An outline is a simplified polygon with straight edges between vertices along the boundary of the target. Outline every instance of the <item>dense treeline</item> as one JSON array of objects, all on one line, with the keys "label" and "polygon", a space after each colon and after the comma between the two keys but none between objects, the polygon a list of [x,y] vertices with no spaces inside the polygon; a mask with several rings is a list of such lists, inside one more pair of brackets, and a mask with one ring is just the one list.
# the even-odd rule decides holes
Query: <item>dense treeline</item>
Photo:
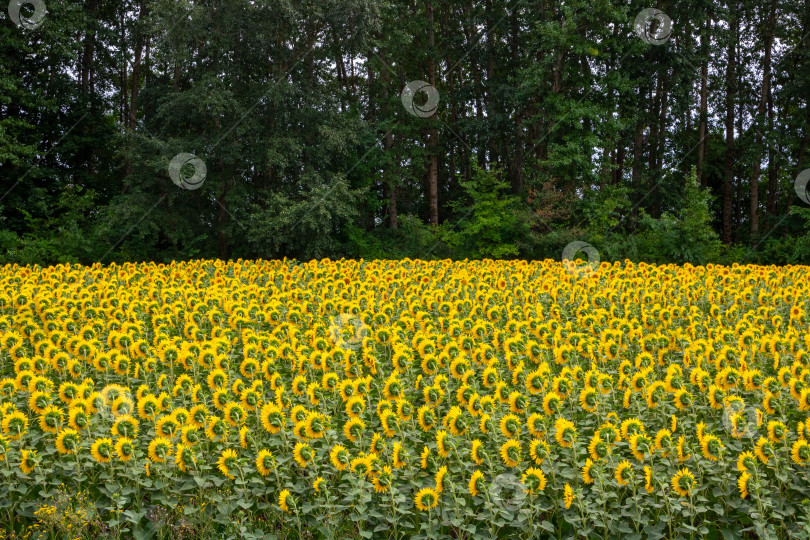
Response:
[{"label": "dense treeline", "polygon": [[[805,0],[677,0],[651,5],[587,0],[438,0],[430,1],[316,0],[88,0],[81,2],[46,0],[47,14],[38,24],[18,25],[8,15],[0,26],[0,262],[36,263],[182,259],[193,257],[558,257],[571,240],[586,240],[598,249],[603,260],[810,262],[810,206],[796,194],[794,180],[810,163],[810,3]],[[169,176],[169,163],[180,153],[197,155],[206,168],[202,186],[176,185]],[[426,81],[440,99],[434,113],[426,92],[415,93],[415,110],[408,110],[401,94],[410,81]],[[669,37],[664,17],[651,21],[645,38],[633,30],[637,14],[654,6],[673,19]],[[31,2],[21,16],[36,19]],[[181,180],[195,171],[188,163],[181,171]]]}]

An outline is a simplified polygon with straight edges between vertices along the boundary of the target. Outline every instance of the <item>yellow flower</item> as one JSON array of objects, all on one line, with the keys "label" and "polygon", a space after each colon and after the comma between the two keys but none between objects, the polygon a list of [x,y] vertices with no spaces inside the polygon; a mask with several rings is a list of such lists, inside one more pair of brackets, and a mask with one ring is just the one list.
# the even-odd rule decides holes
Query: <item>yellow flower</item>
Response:
[{"label": "yellow flower", "polygon": [[342,445],[339,444],[334,446],[330,452],[330,460],[335,468],[340,471],[344,471],[350,462],[348,450]]},{"label": "yellow flower", "polygon": [[435,476],[435,485],[436,483],[435,492],[438,493],[443,493],[443,488],[444,478],[447,473],[447,466],[442,466],[437,472]]},{"label": "yellow flower", "polygon": [[615,471],[615,478],[619,486],[623,486],[627,485],[632,478],[632,474],[633,472],[632,467],[628,461],[624,459],[617,467]]},{"label": "yellow flower", "polygon": [[749,451],[745,451],[740,454],[737,461],[736,466],[739,472],[744,472],[755,467],[755,462],[756,458],[754,454]]},{"label": "yellow flower", "polygon": [[517,467],[521,460],[521,445],[517,440],[511,439],[505,442],[500,448],[500,454],[504,464],[508,467],[512,468]]},{"label": "yellow flower", "polygon": [[320,488],[322,484],[324,481],[323,477],[318,476],[315,480],[312,485],[313,488],[316,493],[320,492]]},{"label": "yellow flower", "polygon": [[194,451],[192,448],[186,446],[181,443],[176,445],[175,463],[181,471],[186,472],[196,463]]},{"label": "yellow flower", "polygon": [[32,472],[37,463],[36,459],[37,455],[36,451],[21,449],[20,452],[21,455],[20,468],[24,474],[28,475]]},{"label": "yellow flower", "polygon": [[281,409],[273,403],[267,403],[262,406],[260,415],[262,426],[267,432],[274,434],[279,432],[283,428],[284,422],[284,415]]},{"label": "yellow flower", "polygon": [[499,425],[501,433],[507,438],[515,438],[519,436],[521,424],[519,418],[514,414],[506,414],[500,421]]},{"label": "yellow flower", "polygon": [[289,512],[290,508],[288,504],[288,499],[290,499],[290,491],[286,489],[280,493],[278,503],[281,510],[285,512]]},{"label": "yellow flower", "polygon": [[799,439],[792,444],[791,457],[794,463],[803,466],[807,465],[808,461],[810,461],[810,445],[805,439]]},{"label": "yellow flower", "polygon": [[90,449],[92,457],[99,463],[106,463],[110,461],[113,451],[113,444],[111,439],[107,438],[99,438],[92,444]]},{"label": "yellow flower", "polygon": [[564,418],[560,417],[555,422],[555,438],[559,445],[564,448],[570,448],[575,440],[576,438],[576,429],[574,423]]},{"label": "yellow flower", "polygon": [[547,443],[539,439],[533,439],[530,443],[529,452],[531,457],[537,465],[542,464],[543,460],[550,455],[550,449]]},{"label": "yellow flower", "polygon": [[264,477],[268,476],[275,468],[275,460],[272,452],[266,449],[259,450],[256,460],[256,467],[258,472]]},{"label": "yellow flower", "polygon": [[748,482],[752,476],[746,471],[741,474],[738,480],[738,488],[740,493],[740,497],[744,499],[748,497],[749,494],[748,489]]},{"label": "yellow flower", "polygon": [[590,458],[586,458],[586,464],[582,467],[581,471],[581,475],[585,484],[592,484],[594,481],[590,473],[592,467],[594,463]]},{"label": "yellow flower", "polygon": [[476,470],[472,475],[468,485],[468,489],[470,494],[474,497],[479,493],[479,481],[483,481],[484,475],[480,470]]},{"label": "yellow flower", "polygon": [[238,464],[236,451],[232,449],[224,449],[217,461],[217,468],[223,475],[231,479],[236,477],[231,473],[231,469],[237,467]]},{"label": "yellow flower", "polygon": [[294,459],[299,466],[306,469],[307,464],[311,462],[313,458],[313,452],[311,447],[306,443],[302,442],[298,442],[295,446],[293,452]]},{"label": "yellow flower", "polygon": [[425,445],[422,452],[421,451],[420,459],[421,457],[420,466],[423,469],[427,469],[428,465],[428,460],[430,455],[430,451],[429,447]]},{"label": "yellow flower", "polygon": [[73,454],[77,450],[79,443],[79,435],[77,431],[73,429],[66,428],[60,432],[57,436],[55,444],[58,451],[62,454]]},{"label": "yellow flower", "polygon": [[357,442],[358,437],[360,436],[365,429],[365,423],[359,418],[350,418],[344,425],[343,432],[346,438],[353,443]]},{"label": "yellow flower", "polygon": [[704,435],[701,442],[702,453],[705,458],[711,461],[717,461],[720,457],[724,446],[720,440],[720,439],[713,435]]},{"label": "yellow flower", "polygon": [[401,442],[397,441],[393,443],[392,452],[392,463],[395,469],[401,469],[405,467],[406,463],[403,459],[405,453],[402,447]]},{"label": "yellow flower", "polygon": [[523,484],[528,488],[528,492],[533,492],[544,491],[547,482],[544,473],[538,468],[530,467],[532,468],[527,469],[522,478]]},{"label": "yellow flower", "polygon": [[417,508],[422,511],[428,511],[429,509],[434,508],[438,505],[438,494],[431,488],[422,488],[416,495],[414,499]]},{"label": "yellow flower", "polygon": [[571,486],[569,483],[566,483],[564,487],[564,498],[563,496],[564,504],[566,509],[570,509],[572,504],[575,499],[575,495]]},{"label": "yellow flower", "polygon": [[672,477],[671,482],[673,489],[679,496],[684,497],[688,496],[691,489],[694,484],[695,479],[692,473],[686,468],[682,468]]},{"label": "yellow flower", "polygon": [[130,460],[133,456],[134,452],[133,440],[129,438],[125,437],[121,437],[115,442],[114,449],[116,454],[121,462],[126,462]]},{"label": "yellow flower", "polygon": [[148,456],[151,461],[155,463],[160,463],[166,461],[164,460],[172,455],[172,446],[171,441],[163,437],[155,437],[150,443],[148,447]]}]

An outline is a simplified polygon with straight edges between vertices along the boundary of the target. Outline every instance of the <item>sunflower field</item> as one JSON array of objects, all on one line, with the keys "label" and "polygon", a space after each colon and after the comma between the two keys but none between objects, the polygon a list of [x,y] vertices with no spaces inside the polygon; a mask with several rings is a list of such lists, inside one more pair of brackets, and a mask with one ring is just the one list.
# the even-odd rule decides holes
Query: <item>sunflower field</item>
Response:
[{"label": "sunflower field", "polygon": [[10,538],[618,538],[808,538],[810,528],[810,338],[808,323],[810,267],[651,265],[626,262],[589,267],[551,261],[198,261],[167,264],[5,266],[0,276],[0,524]]}]

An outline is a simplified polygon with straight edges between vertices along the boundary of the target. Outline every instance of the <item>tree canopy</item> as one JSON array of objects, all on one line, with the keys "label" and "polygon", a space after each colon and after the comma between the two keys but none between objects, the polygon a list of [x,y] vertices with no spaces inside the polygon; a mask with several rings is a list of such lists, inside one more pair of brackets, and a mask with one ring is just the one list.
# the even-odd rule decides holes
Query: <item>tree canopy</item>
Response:
[{"label": "tree canopy", "polygon": [[199,258],[353,257],[374,258],[559,258],[564,246],[578,239],[594,245],[603,260],[629,259],[656,262],[710,262],[807,263],[810,259],[810,198],[795,180],[810,162],[810,3],[797,0],[672,0],[655,5],[586,0],[383,0],[88,0],[81,2],[46,0],[44,18],[30,1],[0,24],[0,263],[108,262]]}]

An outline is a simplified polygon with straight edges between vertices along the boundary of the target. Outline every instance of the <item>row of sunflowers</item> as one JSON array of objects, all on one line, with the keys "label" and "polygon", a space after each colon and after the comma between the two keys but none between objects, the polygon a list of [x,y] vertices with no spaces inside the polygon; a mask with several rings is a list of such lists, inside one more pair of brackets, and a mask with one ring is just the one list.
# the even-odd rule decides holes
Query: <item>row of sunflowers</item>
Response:
[{"label": "row of sunflowers", "polygon": [[204,261],[178,263],[37,267],[5,266],[0,276],[0,520],[10,537],[262,537],[491,537],[780,538],[810,536],[810,335],[807,331],[810,267],[692,266],[603,263],[597,269],[550,261]]}]

